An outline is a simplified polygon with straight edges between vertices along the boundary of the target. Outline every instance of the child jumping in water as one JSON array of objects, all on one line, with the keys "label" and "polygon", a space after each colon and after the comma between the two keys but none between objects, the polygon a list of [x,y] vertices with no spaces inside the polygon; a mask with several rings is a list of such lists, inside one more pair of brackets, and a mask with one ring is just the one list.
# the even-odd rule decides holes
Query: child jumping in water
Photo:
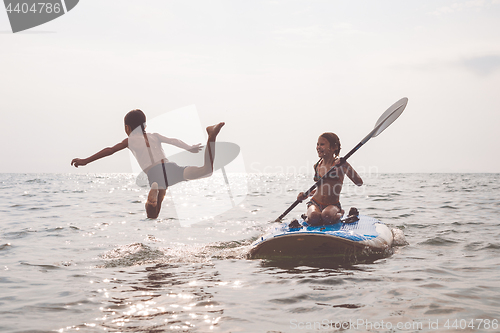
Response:
[{"label": "child jumping in water", "polygon": [[[311,198],[307,205],[307,220],[308,224],[313,226],[331,224],[338,222],[345,213],[341,206],[339,199],[342,188],[345,174],[358,186],[362,186],[363,182],[361,178],[349,163],[345,162],[339,167],[334,169],[318,186],[319,187],[310,193]],[[314,166],[315,175],[313,180],[317,181],[329,171],[334,166],[340,163],[339,153],[341,148],[340,141],[337,135],[333,133],[328,132],[320,135],[317,142],[316,150],[320,159]],[[304,192],[300,192],[297,197],[297,200],[302,201],[306,199]]]},{"label": "child jumping in water", "polygon": [[154,219],[158,217],[167,188],[181,181],[192,180],[210,176],[213,172],[213,165],[215,154],[215,142],[220,130],[225,123],[223,122],[206,128],[208,135],[208,139],[204,159],[204,165],[200,167],[193,166],[181,167],[174,163],[168,161],[161,146],[162,143],[170,144],[194,153],[198,152],[202,149],[201,144],[189,145],[178,139],[165,137],[157,133],[146,133],[145,129],[146,115],[139,109],[128,112],[124,119],[125,127],[125,131],[128,137],[121,142],[112,147],[108,147],[85,159],[76,158],[71,161],[71,165],[76,167],[83,166],[94,161],[113,154],[126,148],[130,149],[136,158],[139,164],[148,177],[149,183],[151,187],[145,207],[148,218]]}]

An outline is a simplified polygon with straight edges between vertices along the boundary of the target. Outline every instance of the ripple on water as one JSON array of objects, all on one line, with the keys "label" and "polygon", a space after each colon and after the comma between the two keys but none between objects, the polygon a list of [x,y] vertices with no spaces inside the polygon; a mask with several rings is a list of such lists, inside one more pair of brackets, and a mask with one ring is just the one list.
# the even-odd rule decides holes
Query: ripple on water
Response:
[{"label": "ripple on water", "polygon": [[4,244],[0,244],[0,251],[6,251],[11,249],[12,247],[11,243],[6,243]]},{"label": "ripple on water", "polygon": [[453,240],[451,240],[451,239],[439,236],[436,236],[419,243],[421,245],[439,246],[443,246],[444,247],[454,245],[460,242]]}]

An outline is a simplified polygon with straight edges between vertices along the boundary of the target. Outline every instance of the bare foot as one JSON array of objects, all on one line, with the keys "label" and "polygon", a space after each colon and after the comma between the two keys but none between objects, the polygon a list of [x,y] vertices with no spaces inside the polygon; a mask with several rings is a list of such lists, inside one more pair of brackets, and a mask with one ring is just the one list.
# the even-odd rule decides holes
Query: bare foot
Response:
[{"label": "bare foot", "polygon": [[219,134],[220,130],[225,124],[224,122],[221,122],[215,125],[209,126],[206,129],[207,132],[209,137],[209,140],[214,141],[217,135]]},{"label": "bare foot", "polygon": [[156,207],[157,206],[158,194],[159,190],[158,189],[158,185],[155,181],[151,186],[151,189],[148,195],[147,203],[145,204],[152,206],[152,207]]}]

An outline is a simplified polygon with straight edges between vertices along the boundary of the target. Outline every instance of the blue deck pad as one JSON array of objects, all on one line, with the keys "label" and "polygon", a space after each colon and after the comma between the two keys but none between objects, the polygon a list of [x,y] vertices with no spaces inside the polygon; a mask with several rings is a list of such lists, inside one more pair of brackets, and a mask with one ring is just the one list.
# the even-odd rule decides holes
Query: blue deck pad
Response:
[{"label": "blue deck pad", "polygon": [[375,238],[380,235],[376,230],[376,224],[381,222],[374,218],[368,216],[360,215],[358,221],[351,223],[342,223],[340,222],[335,224],[322,226],[309,226],[306,221],[300,220],[299,222],[304,227],[300,228],[289,228],[287,223],[283,223],[270,233],[270,237],[278,237],[297,233],[306,234],[326,234],[354,241],[362,241]]}]

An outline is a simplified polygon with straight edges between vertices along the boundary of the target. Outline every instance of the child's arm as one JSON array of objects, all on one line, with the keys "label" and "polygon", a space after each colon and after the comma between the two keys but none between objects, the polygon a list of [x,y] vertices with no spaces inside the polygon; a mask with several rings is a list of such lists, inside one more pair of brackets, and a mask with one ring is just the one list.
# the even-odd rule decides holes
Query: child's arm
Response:
[{"label": "child's arm", "polygon": [[346,169],[346,173],[348,177],[352,180],[354,184],[358,186],[362,186],[363,185],[363,181],[361,177],[359,175],[349,163],[345,162]]},{"label": "child's arm", "polygon": [[159,134],[157,134],[160,139],[161,142],[173,145],[182,149],[195,153],[199,152],[202,148],[201,144],[191,145],[189,145],[178,139],[165,137]]},{"label": "child's arm", "polygon": [[71,165],[73,165],[78,168],[78,166],[84,166],[94,161],[113,154],[118,151],[119,151],[128,147],[128,138],[126,139],[112,147],[108,147],[103,149],[95,154],[89,157],[84,159],[76,158],[71,161]]},{"label": "child's arm", "polygon": [[[308,195],[307,197],[304,192],[300,192],[297,197],[297,200],[301,202],[306,199],[307,199]],[[316,189],[314,189],[314,190],[310,192],[309,197],[313,196],[316,193]]]}]

